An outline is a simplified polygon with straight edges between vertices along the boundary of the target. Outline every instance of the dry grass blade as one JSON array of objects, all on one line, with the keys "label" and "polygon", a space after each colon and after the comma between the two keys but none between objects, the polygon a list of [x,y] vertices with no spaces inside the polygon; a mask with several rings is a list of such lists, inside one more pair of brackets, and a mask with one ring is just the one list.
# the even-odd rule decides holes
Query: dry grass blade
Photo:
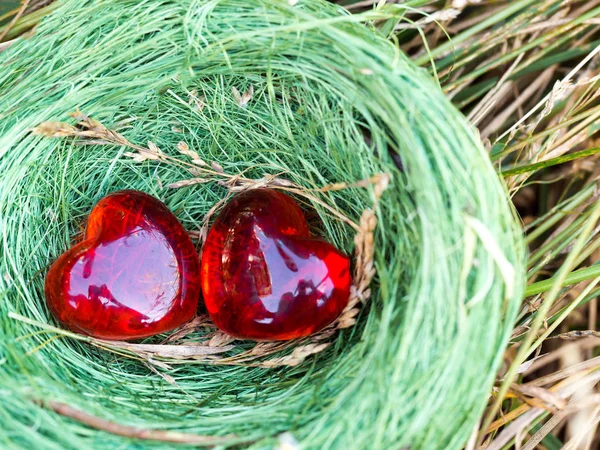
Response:
[{"label": "dry grass blade", "polygon": [[223,167],[217,162],[216,161],[212,161],[211,163],[211,167],[217,172],[222,174],[224,171]]},{"label": "dry grass blade", "polygon": [[165,343],[171,343],[176,342],[182,340],[189,335],[197,332],[204,328],[210,329],[214,329],[214,325],[210,319],[208,315],[199,315],[183,326],[162,342]]},{"label": "dry grass blade", "polygon": [[576,330],[567,332],[556,335],[549,338],[550,339],[573,340],[577,340],[583,338],[596,337],[600,337],[600,332],[595,330]]},{"label": "dry grass blade", "polygon": [[295,347],[292,353],[289,355],[265,361],[260,363],[259,366],[269,368],[281,366],[296,366],[300,364],[309,356],[320,352],[326,349],[331,343],[320,343],[318,344],[309,344],[302,346]]},{"label": "dry grass blade", "polygon": [[246,90],[241,95],[239,91],[236,87],[232,87],[232,93],[234,98],[237,103],[241,108],[245,108],[248,104],[252,98],[254,94],[254,89],[252,85]]},{"label": "dry grass blade", "polygon": [[497,437],[486,446],[486,450],[501,450],[512,440],[535,420],[542,415],[544,411],[538,408],[528,411],[517,419],[512,421],[508,426],[499,433]]},{"label": "dry grass blade", "polygon": [[205,341],[206,345],[213,348],[228,347],[235,339],[235,338],[221,331],[216,331],[213,335],[208,341]]},{"label": "dry grass blade", "polygon": [[214,181],[213,180],[206,178],[190,178],[192,179],[180,180],[180,181],[168,184],[167,187],[170,188],[174,189],[189,186],[200,184],[208,183],[212,181]]},{"label": "dry grass blade", "polygon": [[121,134],[106,127],[100,122],[90,117],[78,110],[70,114],[77,122],[76,126],[62,122],[43,122],[37,126],[32,130],[33,134],[53,138],[77,138],[83,143],[102,145],[117,145],[132,148],[136,152],[125,152],[124,155],[131,158],[136,162],[140,162],[148,160],[154,160],[158,161],[165,160],[166,156],[158,146],[149,140],[148,147],[135,145],[128,140]]},{"label": "dry grass blade", "polygon": [[234,345],[221,345],[215,346],[196,344],[197,345],[183,344],[174,345],[164,344],[137,344],[119,341],[108,341],[96,339],[90,339],[92,344],[105,349],[113,349],[126,350],[146,358],[163,358],[171,360],[183,360],[187,359],[194,360],[202,359],[209,355],[214,355],[226,352],[233,349]]},{"label": "dry grass blade", "polygon": [[[544,404],[536,402],[535,406],[541,407],[548,406],[552,412],[566,408],[566,401],[549,390],[536,386],[521,385],[513,384],[511,388],[512,391],[520,395],[539,400]],[[526,400],[529,404],[533,404]]]},{"label": "dry grass blade", "polygon": [[201,159],[197,152],[191,150],[187,143],[183,141],[181,141],[177,144],[177,148],[180,153],[184,155],[189,157],[192,161]]},{"label": "dry grass blade", "polygon": [[199,96],[196,90],[193,90],[189,92],[189,103],[194,105],[195,110],[199,112],[201,112],[204,108],[206,106],[205,101],[205,97],[202,95]]},{"label": "dry grass blade", "polygon": [[52,138],[69,137],[75,136],[79,131],[73,126],[69,124],[61,122],[54,122],[50,121],[48,122],[44,122],[32,130],[33,134]]}]

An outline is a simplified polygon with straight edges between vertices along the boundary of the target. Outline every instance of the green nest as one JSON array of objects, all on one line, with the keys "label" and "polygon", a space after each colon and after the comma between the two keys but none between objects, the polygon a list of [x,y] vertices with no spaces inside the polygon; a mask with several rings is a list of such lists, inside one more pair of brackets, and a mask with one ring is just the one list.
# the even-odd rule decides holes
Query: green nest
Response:
[{"label": "green nest", "polygon": [[[474,431],[499,366],[523,289],[524,247],[503,188],[476,135],[426,72],[417,68],[380,32],[403,18],[401,6],[353,16],[323,1],[231,0],[168,0],[160,1],[64,0],[32,38],[16,43],[0,54],[0,423],[0,448],[170,448],[196,434],[208,437],[194,443],[269,448],[293,437],[303,448],[378,449],[459,449]],[[257,180],[273,174],[314,193],[303,201],[317,212],[319,232],[352,254],[355,230],[339,216],[358,224],[362,212],[373,205],[375,188],[353,184],[381,172],[390,175],[390,185],[377,204],[373,263],[377,271],[369,304],[362,308],[356,325],[329,336],[332,346],[294,366],[221,365],[207,359],[152,366],[126,351],[106,350],[60,330],[44,304],[43,284],[48,265],[70,245],[93,205],[105,194],[125,187],[146,191],[165,201],[189,230],[198,230],[211,207],[227,196],[232,187],[215,179],[175,189],[169,185],[192,177],[176,144],[183,141],[215,170]],[[169,160],[133,157],[128,146],[40,136],[30,131],[44,121],[70,121],[68,114],[78,108],[141,147],[154,142]],[[135,437],[118,435],[108,427],[73,418],[72,409],[115,423],[146,430]],[[332,183],[347,183],[347,189],[325,192],[316,189]],[[271,357],[288,355],[294,347],[287,347]],[[241,343],[239,349],[253,348],[251,343]],[[186,342],[201,338],[192,332]]]}]

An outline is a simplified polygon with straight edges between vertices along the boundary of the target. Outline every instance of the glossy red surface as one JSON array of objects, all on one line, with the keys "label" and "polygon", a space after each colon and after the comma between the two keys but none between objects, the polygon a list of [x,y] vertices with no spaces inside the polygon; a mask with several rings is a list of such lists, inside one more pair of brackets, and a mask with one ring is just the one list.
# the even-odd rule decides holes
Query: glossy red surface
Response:
[{"label": "glossy red surface", "polygon": [[45,281],[45,293],[50,310],[63,325],[74,331],[105,339],[136,339],[168,331],[186,323],[195,315],[201,290],[199,261],[195,248],[184,228],[164,204],[154,197],[141,192],[129,190],[109,194],[98,202],[89,216],[84,239],[59,257],[50,268]]},{"label": "glossy red surface", "polygon": [[202,288],[207,309],[213,321],[219,328],[236,337],[259,340],[284,340],[310,335],[332,322],[348,303],[351,280],[349,258],[326,241],[311,237],[302,211],[290,197],[278,191],[267,189],[254,189],[238,195],[230,201],[216,219],[207,237],[202,256]]}]

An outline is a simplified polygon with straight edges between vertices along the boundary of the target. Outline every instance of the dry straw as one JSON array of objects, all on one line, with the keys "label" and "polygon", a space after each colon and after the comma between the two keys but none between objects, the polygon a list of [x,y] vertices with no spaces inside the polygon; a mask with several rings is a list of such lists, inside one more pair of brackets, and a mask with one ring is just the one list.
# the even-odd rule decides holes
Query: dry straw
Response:
[{"label": "dry straw", "polygon": [[[351,16],[328,3],[245,0],[86,1],[65,0],[29,40],[15,43],[0,54],[0,254],[0,421],[0,441],[8,447],[57,448],[171,448],[175,443],[272,448],[280,435],[307,448],[460,448],[468,438],[482,412],[510,332],[523,287],[523,246],[504,192],[476,136],[426,73],[416,68],[371,26],[401,20],[403,8],[391,7]],[[201,316],[176,333],[134,344],[98,341],[58,329],[43,302],[43,277],[50,262],[68,247],[94,203],[106,193],[123,188],[141,189],[162,198],[201,244],[211,217],[233,192],[267,185],[290,192],[314,210],[313,229],[355,255],[354,289],[350,305],[330,328],[301,342],[259,343],[232,341]]]}]

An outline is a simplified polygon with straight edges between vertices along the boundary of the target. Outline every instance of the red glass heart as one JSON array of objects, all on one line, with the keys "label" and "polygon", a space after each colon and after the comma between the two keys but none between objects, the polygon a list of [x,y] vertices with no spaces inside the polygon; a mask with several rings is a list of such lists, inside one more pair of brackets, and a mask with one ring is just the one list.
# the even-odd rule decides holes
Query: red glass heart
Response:
[{"label": "red glass heart", "polygon": [[296,203],[287,195],[271,189],[254,189],[235,196],[217,217],[207,237],[202,256],[202,289],[207,309],[214,323],[225,332],[240,338],[260,340],[284,340],[310,335],[332,322],[348,303],[351,280],[349,258],[326,241],[310,236],[305,217]]},{"label": "red glass heart", "polygon": [[154,197],[138,191],[127,190],[109,194],[98,202],[89,216],[84,239],[59,257],[50,268],[45,281],[45,293],[50,310],[63,325],[72,330],[103,339],[137,339],[168,331],[186,323],[195,315],[201,288],[198,256],[194,246],[184,228],[166,206]]}]

